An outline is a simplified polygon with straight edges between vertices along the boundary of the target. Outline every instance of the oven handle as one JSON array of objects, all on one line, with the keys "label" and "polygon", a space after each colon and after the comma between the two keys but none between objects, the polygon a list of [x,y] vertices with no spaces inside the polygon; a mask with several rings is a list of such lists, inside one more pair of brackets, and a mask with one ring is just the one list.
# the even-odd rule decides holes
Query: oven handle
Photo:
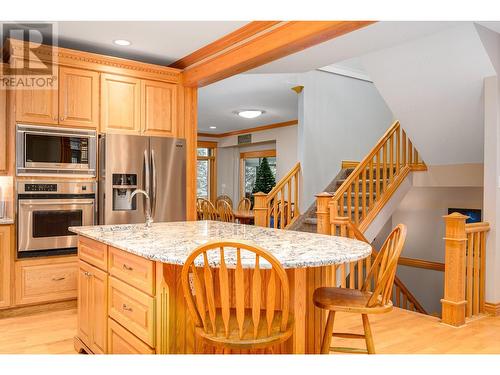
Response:
[{"label": "oven handle", "polygon": [[49,200],[31,200],[27,201],[19,201],[19,204],[23,206],[30,205],[93,205],[96,203],[92,200],[65,201]]}]

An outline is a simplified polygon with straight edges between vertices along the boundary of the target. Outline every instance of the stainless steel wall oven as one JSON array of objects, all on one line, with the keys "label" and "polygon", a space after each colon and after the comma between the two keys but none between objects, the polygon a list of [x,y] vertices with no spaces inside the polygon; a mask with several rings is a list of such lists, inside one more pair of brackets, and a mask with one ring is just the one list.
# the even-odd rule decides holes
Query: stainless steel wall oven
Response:
[{"label": "stainless steel wall oven", "polygon": [[96,216],[96,183],[89,181],[43,181],[20,181],[17,185],[18,244],[18,257],[23,258],[27,257],[68,254],[75,254],[77,250],[77,236],[73,233],[68,231],[68,227],[77,226],[94,225]]}]

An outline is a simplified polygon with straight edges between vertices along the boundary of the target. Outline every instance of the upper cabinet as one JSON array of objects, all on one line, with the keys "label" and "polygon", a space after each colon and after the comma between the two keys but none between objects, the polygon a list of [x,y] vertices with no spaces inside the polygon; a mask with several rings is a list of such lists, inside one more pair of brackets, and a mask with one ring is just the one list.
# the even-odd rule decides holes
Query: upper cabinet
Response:
[{"label": "upper cabinet", "polygon": [[123,76],[108,74],[102,74],[101,79],[101,131],[104,132],[112,131],[122,133],[140,133],[141,125],[140,120],[141,100],[140,96],[141,86],[141,80]]},{"label": "upper cabinet", "polygon": [[105,74],[101,75],[101,131],[162,136],[175,136],[175,131],[177,100],[177,85],[160,81],[142,80],[118,75]]},{"label": "upper cabinet", "polygon": [[173,84],[161,82],[143,80],[141,85],[142,91],[142,119],[141,124],[142,132],[147,135],[170,136],[174,136],[175,132],[177,100],[177,86]]},{"label": "upper cabinet", "polygon": [[60,67],[59,72],[59,124],[71,126],[79,126],[84,127],[97,128],[99,124],[99,72],[64,67]]},{"label": "upper cabinet", "polygon": [[30,122],[46,124],[58,124],[58,89],[41,89],[33,87],[16,88],[16,120],[19,122]]}]

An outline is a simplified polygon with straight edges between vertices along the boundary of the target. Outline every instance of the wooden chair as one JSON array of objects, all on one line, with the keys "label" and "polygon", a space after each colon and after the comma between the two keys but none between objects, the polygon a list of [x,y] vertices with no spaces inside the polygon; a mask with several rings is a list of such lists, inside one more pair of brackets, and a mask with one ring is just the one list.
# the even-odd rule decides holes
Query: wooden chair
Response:
[{"label": "wooden chair", "polygon": [[232,210],[232,208],[227,201],[223,200],[219,200],[216,207],[218,212],[219,220],[225,222],[234,222],[235,220],[234,214]]},{"label": "wooden chair", "polygon": [[243,198],[239,201],[237,209],[239,211],[250,211],[251,207],[251,201],[250,199],[245,197],[246,198]]},{"label": "wooden chair", "polygon": [[197,217],[198,220],[203,220],[203,215],[202,206],[203,198],[199,198],[199,196],[196,201]]},{"label": "wooden chair", "polygon": [[[195,326],[195,334],[209,345],[226,352],[230,350],[257,350],[268,349],[285,341],[291,336],[293,329],[293,321],[290,311],[290,301],[289,282],[285,270],[276,258],[265,249],[246,243],[231,241],[219,242],[215,241],[200,246],[191,253],[183,266],[181,276],[182,286],[188,309]],[[243,270],[242,257],[251,256],[251,262],[255,258],[254,268]],[[262,275],[260,262],[261,258],[267,261],[272,268],[266,271],[269,275]],[[245,294],[252,285],[252,291],[245,302]],[[212,270],[208,261],[219,268]]]},{"label": "wooden chair", "polygon": [[216,209],[212,203],[208,200],[206,199],[200,198],[200,219],[203,220],[218,220],[218,214]]},{"label": "wooden chair", "polygon": [[[329,311],[327,321],[322,340],[321,353],[328,354],[330,350],[342,352],[350,352],[375,354],[375,348],[368,318],[368,314],[376,314],[389,312],[392,308],[391,295],[398,261],[404,245],[407,230],[405,225],[399,224],[389,235],[375,259],[360,290],[330,287],[323,287],[316,289],[313,295],[314,304],[318,307]],[[334,319],[336,311],[361,314],[365,334],[343,333],[337,333],[333,332]],[[365,339],[367,350],[338,347],[330,347],[332,336],[356,339]],[[373,284],[373,292],[369,292]]]},{"label": "wooden chair", "polygon": [[217,207],[220,200],[221,201],[226,201],[230,206],[232,210],[233,204],[232,200],[229,196],[225,195],[219,195],[216,199],[215,203],[215,207]]}]

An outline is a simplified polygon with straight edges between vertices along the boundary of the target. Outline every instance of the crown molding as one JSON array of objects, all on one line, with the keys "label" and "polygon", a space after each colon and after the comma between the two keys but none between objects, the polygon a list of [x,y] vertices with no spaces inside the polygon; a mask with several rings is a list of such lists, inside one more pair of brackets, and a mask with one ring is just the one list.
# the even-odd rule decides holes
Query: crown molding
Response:
[{"label": "crown molding", "polygon": [[[176,83],[180,83],[181,79],[181,71],[177,69],[110,56],[57,47],[42,45],[37,50],[40,60],[47,63],[54,63],[61,65],[84,68],[101,72],[126,75],[143,78],[154,79]],[[15,60],[24,60],[25,52],[33,44],[14,39],[7,39],[5,43],[3,52],[4,62]]]},{"label": "crown molding", "polygon": [[221,138],[231,136],[251,133],[261,131],[290,126],[297,125],[299,120],[292,120],[290,121],[282,122],[259,126],[255,127],[223,133],[215,134],[210,133],[198,132],[198,136],[216,138]]}]

